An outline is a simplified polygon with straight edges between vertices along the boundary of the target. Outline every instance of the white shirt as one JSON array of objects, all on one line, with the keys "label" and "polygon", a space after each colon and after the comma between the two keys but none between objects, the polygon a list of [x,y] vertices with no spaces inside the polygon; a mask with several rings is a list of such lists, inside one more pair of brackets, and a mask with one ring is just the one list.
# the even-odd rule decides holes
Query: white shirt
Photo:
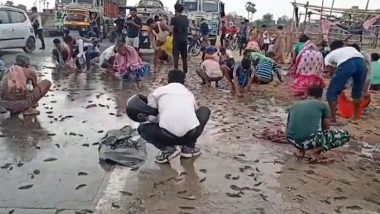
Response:
[{"label": "white shirt", "polygon": [[108,61],[111,57],[115,55],[114,51],[115,45],[114,45],[112,46],[111,46],[104,50],[100,56],[99,61],[99,66],[103,65],[105,61]]},{"label": "white shirt", "polygon": [[325,65],[334,66],[338,66],[350,59],[353,58],[364,58],[362,54],[354,48],[352,47],[343,47],[330,52],[325,58]]},{"label": "white shirt", "polygon": [[270,39],[268,33],[268,32],[266,29],[263,33],[263,43],[266,44],[270,44]]},{"label": "white shirt", "polygon": [[199,126],[200,124],[198,119],[195,113],[196,107],[195,98],[193,94],[183,85],[179,83],[169,83],[171,84],[157,88],[153,93],[148,96],[148,105],[157,108],[159,113],[158,118],[159,126],[164,129],[176,136],[181,137],[183,136],[191,130]]}]

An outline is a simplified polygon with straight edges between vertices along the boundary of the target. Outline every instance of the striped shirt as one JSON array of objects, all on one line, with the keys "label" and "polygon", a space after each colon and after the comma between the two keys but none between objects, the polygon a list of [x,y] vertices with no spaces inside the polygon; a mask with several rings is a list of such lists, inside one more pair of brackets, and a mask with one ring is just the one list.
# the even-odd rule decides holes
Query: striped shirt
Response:
[{"label": "striped shirt", "polygon": [[273,80],[273,76],[274,72],[278,72],[277,67],[274,61],[268,58],[264,58],[262,59],[261,59],[256,67],[255,74],[255,75],[260,82],[267,83],[271,82]]}]

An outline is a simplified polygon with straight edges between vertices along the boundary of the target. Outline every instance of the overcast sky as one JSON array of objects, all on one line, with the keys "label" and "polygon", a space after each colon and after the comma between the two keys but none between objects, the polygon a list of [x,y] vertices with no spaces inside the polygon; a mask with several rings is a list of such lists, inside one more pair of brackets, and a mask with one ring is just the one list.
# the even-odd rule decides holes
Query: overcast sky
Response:
[{"label": "overcast sky", "polygon": [[[254,19],[261,18],[263,14],[272,13],[276,18],[285,15],[292,16],[292,7],[290,2],[294,0],[252,0],[256,5],[257,12],[254,17]],[[244,6],[247,0],[223,0],[226,4],[226,9],[227,13],[234,12],[247,16],[247,13]],[[358,6],[364,10],[367,0],[335,0],[335,7],[344,8],[349,8],[354,5]],[[29,7],[33,6],[33,2],[36,0],[12,0],[16,4],[25,4]],[[369,9],[380,9],[380,0],[370,0]],[[172,10],[174,3],[175,5],[176,0],[162,0],[165,6]],[[309,0],[310,4],[317,5],[321,5],[322,0]],[[140,0],[127,0],[127,5],[134,5]],[[325,5],[331,6],[333,0],[325,0]],[[49,0],[51,8],[53,7],[55,0]],[[297,2],[301,2],[306,3],[308,0],[297,0]],[[7,0],[0,0],[0,1],[4,2]]]}]

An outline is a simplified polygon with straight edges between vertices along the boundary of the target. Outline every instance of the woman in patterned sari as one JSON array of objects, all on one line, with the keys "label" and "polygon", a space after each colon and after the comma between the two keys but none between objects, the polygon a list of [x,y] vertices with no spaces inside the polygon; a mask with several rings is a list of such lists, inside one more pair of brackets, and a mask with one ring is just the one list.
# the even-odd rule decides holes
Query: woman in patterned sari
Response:
[{"label": "woman in patterned sari", "polygon": [[137,51],[131,46],[121,46],[119,47],[118,48],[118,53],[116,54],[115,61],[113,67],[115,72],[115,76],[120,77],[127,80],[138,81],[150,75],[150,64],[146,62],[142,61]]},{"label": "woman in patterned sari", "polygon": [[292,66],[288,75],[290,82],[289,84],[291,89],[295,96],[299,97],[303,99],[307,96],[308,89],[313,86],[319,86],[324,88],[325,86],[322,76],[323,72],[323,65],[324,65],[322,53],[319,51],[317,46],[309,40],[305,43],[303,47],[298,54]]}]

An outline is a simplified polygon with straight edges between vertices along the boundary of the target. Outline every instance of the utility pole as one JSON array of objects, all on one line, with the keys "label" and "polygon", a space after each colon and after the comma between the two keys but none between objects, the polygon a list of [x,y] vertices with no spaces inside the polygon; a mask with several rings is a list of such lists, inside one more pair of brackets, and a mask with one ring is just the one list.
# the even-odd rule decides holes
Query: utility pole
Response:
[{"label": "utility pole", "polygon": [[370,0],[367,0],[366,9],[367,11],[368,9]]},{"label": "utility pole", "polygon": [[332,13],[335,2],[335,0],[332,0],[332,4],[330,14],[330,18],[332,15]]}]

